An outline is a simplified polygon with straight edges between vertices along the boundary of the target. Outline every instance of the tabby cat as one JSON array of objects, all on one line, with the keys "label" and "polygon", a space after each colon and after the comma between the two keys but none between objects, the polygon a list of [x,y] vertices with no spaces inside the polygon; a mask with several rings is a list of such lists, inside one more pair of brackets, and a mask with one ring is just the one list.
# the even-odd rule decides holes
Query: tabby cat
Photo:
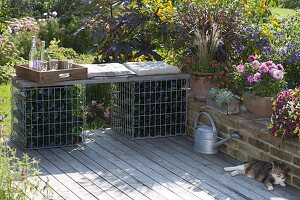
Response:
[{"label": "tabby cat", "polygon": [[234,176],[241,174],[251,178],[253,178],[265,184],[268,190],[273,190],[273,184],[279,184],[282,186],[287,186],[284,182],[286,179],[288,168],[288,167],[283,164],[282,164],[275,162],[269,162],[257,160],[252,160],[254,161],[247,162],[241,165],[236,166],[232,167],[225,167],[224,170],[228,172],[231,171],[231,175]]}]

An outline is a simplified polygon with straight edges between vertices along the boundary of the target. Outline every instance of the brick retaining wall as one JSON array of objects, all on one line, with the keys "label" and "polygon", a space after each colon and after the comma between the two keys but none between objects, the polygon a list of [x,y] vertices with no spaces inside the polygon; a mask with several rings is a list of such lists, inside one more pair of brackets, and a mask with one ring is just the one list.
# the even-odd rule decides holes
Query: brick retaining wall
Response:
[{"label": "brick retaining wall", "polygon": [[291,170],[286,182],[300,189],[300,142],[287,140],[283,141],[279,138],[273,137],[267,127],[270,121],[269,119],[258,118],[254,115],[246,112],[236,115],[225,115],[207,107],[205,102],[196,102],[190,99],[189,105],[188,128],[188,134],[193,136],[193,130],[195,119],[195,113],[200,111],[205,111],[211,114],[219,131],[220,136],[225,137],[234,131],[238,131],[241,136],[241,140],[232,140],[228,143],[220,147],[220,151],[221,151],[243,162],[252,159],[258,159],[270,161],[276,160],[289,165]]}]

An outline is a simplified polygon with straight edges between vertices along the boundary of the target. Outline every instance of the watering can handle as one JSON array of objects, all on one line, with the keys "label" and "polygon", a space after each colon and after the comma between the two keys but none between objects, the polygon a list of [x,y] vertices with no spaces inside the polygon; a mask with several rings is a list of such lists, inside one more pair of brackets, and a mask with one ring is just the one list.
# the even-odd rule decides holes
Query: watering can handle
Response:
[{"label": "watering can handle", "polygon": [[212,126],[212,129],[213,133],[217,133],[217,131],[216,126],[212,117],[209,113],[205,112],[197,112],[196,115],[194,128],[196,129],[196,128],[198,124],[198,122],[201,116],[204,115],[208,118]]}]

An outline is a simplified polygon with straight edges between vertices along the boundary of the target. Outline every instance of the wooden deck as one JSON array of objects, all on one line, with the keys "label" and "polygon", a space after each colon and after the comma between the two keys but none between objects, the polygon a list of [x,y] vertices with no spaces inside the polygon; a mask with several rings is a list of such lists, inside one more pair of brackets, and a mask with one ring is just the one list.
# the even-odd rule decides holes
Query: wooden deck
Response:
[{"label": "wooden deck", "polygon": [[[53,190],[52,199],[84,199],[88,200],[97,199],[103,200],[110,199],[115,199],[119,200],[128,199],[145,200],[143,199],[175,200],[184,199],[189,200],[200,199],[204,200],[215,199],[253,199],[257,200],[264,199],[270,199],[274,200],[283,199],[300,199],[300,191],[290,186],[285,187],[275,186],[274,191],[267,191],[263,184],[243,176],[231,177],[230,174],[223,171],[223,167],[238,164],[239,162],[221,152],[215,155],[205,155],[197,153],[193,150],[193,143],[190,138],[181,136],[168,138],[151,139],[141,140],[130,140],[110,130],[98,130],[87,133],[86,144],[80,147],[71,147],[35,150],[31,150],[27,152],[30,156],[40,159],[40,169],[43,174],[38,177],[44,181],[48,181]],[[43,197],[36,196],[37,199],[42,199]]]}]

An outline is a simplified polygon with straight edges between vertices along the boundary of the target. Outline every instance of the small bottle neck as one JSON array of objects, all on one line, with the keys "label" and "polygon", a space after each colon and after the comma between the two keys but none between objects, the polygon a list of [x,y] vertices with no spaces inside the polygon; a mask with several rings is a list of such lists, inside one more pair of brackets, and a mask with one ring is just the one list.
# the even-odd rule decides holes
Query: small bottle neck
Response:
[{"label": "small bottle neck", "polygon": [[45,41],[42,41],[42,49],[45,49]]},{"label": "small bottle neck", "polygon": [[32,42],[32,48],[36,48],[36,43],[34,39]]}]

